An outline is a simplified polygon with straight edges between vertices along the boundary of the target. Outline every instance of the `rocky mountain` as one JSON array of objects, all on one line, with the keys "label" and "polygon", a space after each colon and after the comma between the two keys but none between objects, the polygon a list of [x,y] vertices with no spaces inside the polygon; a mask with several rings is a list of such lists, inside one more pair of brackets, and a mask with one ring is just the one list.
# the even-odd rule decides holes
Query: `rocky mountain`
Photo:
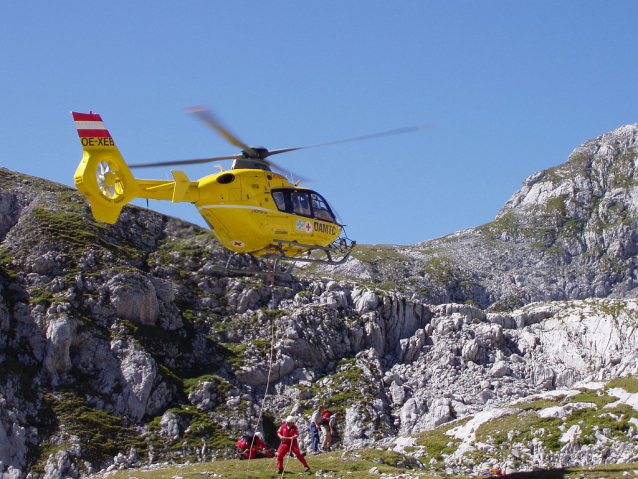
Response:
[{"label": "rocky mountain", "polygon": [[[580,461],[615,462],[633,459],[638,416],[635,409],[638,304],[632,297],[636,218],[633,194],[636,125],[617,130],[578,147],[565,165],[533,175],[502,209],[495,222],[411,247],[365,246],[339,271],[279,277],[273,287],[261,277],[221,275],[213,268],[227,257],[212,234],[193,225],[137,207],[126,207],[115,226],[94,221],[84,198],[71,188],[0,168],[0,478],[76,478],[102,470],[169,461],[202,461],[231,456],[235,439],[250,429],[261,429],[273,446],[275,426],[287,415],[297,416],[304,445],[308,445],[307,416],[320,402],[343,414],[340,448],[385,447],[402,451],[411,467],[467,474],[495,465],[505,468],[559,467]],[[256,267],[254,260],[244,258],[246,267]]]},{"label": "rocky mountain", "polygon": [[638,124],[625,126],[587,142],[575,149],[565,164],[529,175],[522,186],[501,209],[493,222],[409,247],[385,246],[368,246],[361,249],[347,265],[323,271],[345,278],[366,278],[369,282],[402,289],[429,303],[465,302],[495,311],[509,311],[533,301],[572,300],[594,297],[632,298],[636,296],[635,284],[638,247],[638,186],[634,179],[638,155]]}]

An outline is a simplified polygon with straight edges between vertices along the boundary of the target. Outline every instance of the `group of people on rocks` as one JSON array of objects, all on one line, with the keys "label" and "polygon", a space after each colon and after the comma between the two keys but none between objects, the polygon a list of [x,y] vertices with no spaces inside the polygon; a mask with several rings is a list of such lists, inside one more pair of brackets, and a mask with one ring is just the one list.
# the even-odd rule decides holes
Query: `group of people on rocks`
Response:
[{"label": "group of people on rocks", "polygon": [[[336,421],[342,416],[340,412],[333,414],[321,404],[312,414],[310,423],[311,443],[311,449],[314,454],[331,450],[332,439],[336,432]],[[282,474],[284,470],[284,459],[288,453],[296,456],[303,466],[305,472],[310,472],[310,468],[299,446],[299,432],[294,417],[288,416],[285,421],[277,431],[281,444],[276,453],[278,474]],[[262,434],[258,432],[253,435],[243,436],[237,443],[239,455],[241,459],[250,459],[268,457],[273,457],[275,453],[266,444]],[[320,429],[323,435],[323,440],[319,449]]]},{"label": "group of people on rocks", "polygon": [[[309,426],[311,435],[311,449],[313,453],[318,454],[321,452],[327,452],[331,450],[332,439],[336,432],[336,423],[342,414],[339,411],[334,414],[327,410],[324,405],[319,405],[317,409],[313,412]],[[320,437],[319,432],[321,430],[323,437],[320,448],[319,445]]]}]

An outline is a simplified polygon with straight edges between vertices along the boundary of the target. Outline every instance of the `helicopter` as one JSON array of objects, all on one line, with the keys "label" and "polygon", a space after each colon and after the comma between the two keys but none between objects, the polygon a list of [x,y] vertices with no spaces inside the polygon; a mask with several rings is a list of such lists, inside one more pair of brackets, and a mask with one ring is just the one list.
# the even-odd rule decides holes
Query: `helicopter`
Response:
[{"label": "helicopter", "polygon": [[[281,260],[290,264],[281,273],[289,273],[297,262],[337,265],[346,262],[356,244],[345,236],[344,225],[328,202],[314,190],[299,186],[300,180],[293,183],[283,174],[284,170],[267,158],[273,155],[309,148],[366,139],[418,130],[430,126],[423,125],[319,144],[270,151],[260,146],[248,146],[220,122],[206,107],[194,107],[186,110],[212,128],[230,143],[241,150],[239,154],[210,158],[127,165],[99,114],[71,112],[83,147],[83,156],[73,178],[77,188],[89,201],[92,213],[97,220],[112,224],[116,222],[123,207],[135,198],[141,198],[192,203],[225,248],[232,253],[226,265],[218,268],[225,271],[242,272],[231,267],[231,261],[235,255],[244,253],[274,261],[275,265]],[[173,181],[138,179],[130,170],[136,168],[198,164],[233,159],[231,170],[225,170],[218,164],[220,171],[192,182],[182,170],[172,170]]]}]

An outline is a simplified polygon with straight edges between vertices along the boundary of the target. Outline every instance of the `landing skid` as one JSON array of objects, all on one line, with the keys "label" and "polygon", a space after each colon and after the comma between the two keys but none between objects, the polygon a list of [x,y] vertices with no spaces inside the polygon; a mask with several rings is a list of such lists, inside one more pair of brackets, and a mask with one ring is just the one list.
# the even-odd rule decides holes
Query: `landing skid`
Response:
[{"label": "landing skid", "polygon": [[[320,246],[302,244],[295,241],[289,241],[276,239],[272,245],[264,250],[256,252],[256,254],[263,253],[259,256],[265,260],[267,270],[253,270],[242,268],[235,268],[231,266],[233,259],[241,255],[238,253],[232,253],[229,257],[225,266],[214,266],[212,270],[218,272],[251,275],[282,276],[291,274],[297,262],[325,264],[326,265],[339,265],[345,263],[349,257],[352,250],[356,244],[353,240],[348,246],[344,240],[324,247]],[[323,258],[317,258],[287,255],[284,248],[292,248],[298,251],[303,250],[309,255],[315,252],[322,252],[326,256]],[[333,255],[341,256],[337,259],[333,258]]]},{"label": "landing skid", "polygon": [[[273,253],[266,253],[262,255],[263,258],[280,260],[284,260],[296,262],[319,263],[329,265],[339,265],[344,263],[348,258],[352,250],[356,244],[354,241],[348,246],[344,240],[338,244],[332,244],[324,247],[320,246],[302,244],[295,241],[289,241],[276,239],[270,249],[277,251]],[[287,256],[283,247],[293,247],[297,249],[307,250],[308,254],[319,251],[324,253],[327,257],[323,258],[314,258],[298,256]],[[341,255],[341,258],[336,260],[331,256],[334,254]]]}]

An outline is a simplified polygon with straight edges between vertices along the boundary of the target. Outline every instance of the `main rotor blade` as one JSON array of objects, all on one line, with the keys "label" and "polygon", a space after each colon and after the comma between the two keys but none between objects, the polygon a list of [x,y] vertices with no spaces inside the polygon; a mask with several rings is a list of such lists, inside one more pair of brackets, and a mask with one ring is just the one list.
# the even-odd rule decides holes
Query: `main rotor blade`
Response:
[{"label": "main rotor blade", "polygon": [[310,145],[299,147],[275,150],[270,151],[264,156],[266,157],[277,154],[304,149],[324,146],[348,142],[358,141],[399,134],[407,133],[426,129],[433,128],[433,125],[427,124],[421,125],[408,127],[382,132],[366,135],[345,139]]},{"label": "main rotor blade", "polygon": [[187,112],[195,114],[198,118],[206,123],[224,137],[230,143],[248,153],[252,156],[257,157],[258,155],[255,151],[240,140],[234,135],[214,117],[209,109],[204,107],[192,107],[186,109]]},{"label": "main rotor blade", "polygon": [[[201,164],[216,161],[234,159],[232,160],[241,159],[245,159],[245,157],[241,155],[235,155],[233,156],[219,157],[204,159],[170,161],[129,165],[130,169],[137,168],[155,167],[164,166],[173,166],[197,164]],[[289,175],[296,177],[297,180],[301,180],[305,182],[310,182],[304,177],[300,176],[288,169],[286,169],[275,163],[269,160],[252,159],[252,161],[261,162],[284,175],[284,176]]]},{"label": "main rotor blade", "polygon": [[235,155],[229,156],[210,158],[206,159],[183,160],[173,161],[168,161],[151,163],[139,164],[135,164],[129,165],[129,168],[140,168],[162,166],[175,166],[180,165],[201,164],[216,161],[232,159],[241,159],[244,157],[240,155]]}]

